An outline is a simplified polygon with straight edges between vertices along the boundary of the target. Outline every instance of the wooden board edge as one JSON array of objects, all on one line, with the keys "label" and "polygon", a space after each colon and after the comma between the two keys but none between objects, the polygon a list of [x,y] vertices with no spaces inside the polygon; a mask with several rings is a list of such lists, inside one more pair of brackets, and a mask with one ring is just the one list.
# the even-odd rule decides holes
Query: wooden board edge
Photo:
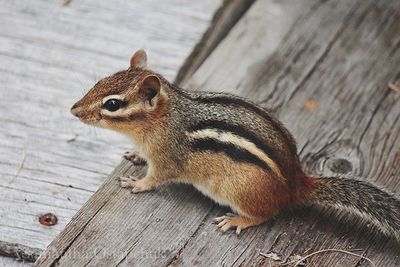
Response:
[{"label": "wooden board edge", "polygon": [[[70,222],[66,226],[48,246],[45,250],[40,253],[33,261],[35,262],[32,266],[41,266],[43,265],[50,266],[63,256],[65,252],[74,241],[81,233],[93,218],[110,199],[114,192],[115,191],[108,191],[109,185],[111,183],[115,180],[117,176],[124,175],[128,173],[138,175],[138,177],[142,177],[144,173],[145,168],[130,164],[127,160],[123,160],[106,179],[103,183],[82,207],[78,211],[72,218]],[[77,235],[70,235],[70,230],[72,229],[77,232]],[[96,195],[101,195],[102,197],[100,201],[96,201]],[[87,209],[91,211],[89,214],[86,213]]]},{"label": "wooden board edge", "polygon": [[195,46],[189,56],[185,60],[178,72],[174,82],[176,84],[181,84],[185,83],[226,36],[229,32],[256,0],[224,0],[222,4],[215,13],[209,27]]}]

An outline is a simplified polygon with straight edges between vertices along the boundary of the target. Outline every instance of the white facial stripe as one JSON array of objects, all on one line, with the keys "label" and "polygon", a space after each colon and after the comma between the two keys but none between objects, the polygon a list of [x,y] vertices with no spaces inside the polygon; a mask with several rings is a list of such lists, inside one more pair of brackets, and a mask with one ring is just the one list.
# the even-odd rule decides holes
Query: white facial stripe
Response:
[{"label": "white facial stripe", "polygon": [[114,99],[123,100],[124,96],[122,95],[111,95],[104,97],[102,101],[103,105],[107,100],[111,99]]},{"label": "white facial stripe", "polygon": [[220,141],[226,143],[230,143],[235,145],[241,148],[246,150],[257,157],[266,162],[269,167],[280,177],[282,177],[280,170],[276,163],[253,143],[246,139],[229,132],[220,132],[215,129],[206,129],[193,132],[187,132],[187,136],[197,139],[212,138]]},{"label": "white facial stripe", "polygon": [[122,117],[126,115],[125,109],[121,108],[122,109],[119,109],[115,111],[112,111],[114,112],[104,109],[101,110],[101,114],[109,117]]},{"label": "white facial stripe", "polygon": [[[101,111],[101,114],[110,117],[127,117],[130,113],[131,112],[129,108],[124,107],[114,111],[110,111],[103,108]],[[109,95],[105,97],[104,97],[102,101],[103,105],[109,100],[111,99],[115,99],[123,101],[125,96],[123,95]]]},{"label": "white facial stripe", "polygon": [[143,109],[139,106],[141,105],[131,105],[133,106],[129,106],[121,108],[113,112],[103,109],[101,110],[101,114],[110,117],[127,117],[134,113],[136,113]]}]

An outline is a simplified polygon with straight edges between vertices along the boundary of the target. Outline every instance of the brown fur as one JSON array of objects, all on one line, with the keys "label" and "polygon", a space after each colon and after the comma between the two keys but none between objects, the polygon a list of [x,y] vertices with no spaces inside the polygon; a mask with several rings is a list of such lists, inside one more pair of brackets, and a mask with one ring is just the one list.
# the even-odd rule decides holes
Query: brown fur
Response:
[{"label": "brown fur", "polygon": [[268,173],[255,166],[243,163],[238,164],[222,154],[208,153],[197,153],[190,156],[187,162],[183,175],[184,181],[196,185],[200,185],[206,187],[214,199],[222,199],[229,203],[231,207],[241,215],[251,217],[270,217],[277,214],[281,210],[283,206],[288,206],[288,189],[286,185]]},{"label": "brown fur", "polygon": [[[284,126],[270,113],[247,100],[227,94],[191,92],[184,91],[170,84],[161,76],[145,68],[147,55],[143,51],[139,51],[131,58],[131,67],[127,70],[119,72],[98,82],[85,96],[72,107],[72,113],[87,123],[116,130],[127,135],[136,143],[149,166],[147,176],[141,180],[121,178],[121,186],[130,187],[134,193],[150,190],[169,182],[182,182],[191,184],[220,204],[229,206],[240,215],[217,217],[218,226],[224,231],[235,226],[238,233],[242,229],[259,224],[273,217],[283,210],[309,203],[314,203],[334,206],[338,204],[361,213],[365,212],[360,199],[371,205],[370,214],[375,223],[386,219],[378,217],[385,214],[395,222],[381,224],[392,232],[400,223],[400,215],[399,201],[379,189],[349,180],[332,177],[331,179],[311,177],[304,174],[301,168],[294,139]],[[107,97],[118,97],[127,105],[116,111],[106,111],[103,103]],[[357,190],[356,185],[361,185],[364,192],[351,194],[352,190]],[[371,196],[382,199],[383,203],[376,203],[369,200]]]}]

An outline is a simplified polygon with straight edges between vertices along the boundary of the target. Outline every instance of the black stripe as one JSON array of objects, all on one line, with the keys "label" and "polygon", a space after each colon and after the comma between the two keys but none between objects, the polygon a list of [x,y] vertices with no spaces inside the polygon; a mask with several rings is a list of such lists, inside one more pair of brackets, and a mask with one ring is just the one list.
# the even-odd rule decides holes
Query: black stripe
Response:
[{"label": "black stripe", "polygon": [[223,96],[219,96],[217,97],[213,97],[206,101],[212,102],[216,102],[220,104],[231,105],[236,105],[241,106],[254,112],[265,119],[271,124],[274,129],[280,132],[285,138],[287,134],[283,132],[281,124],[275,120],[263,109],[253,104],[239,98],[234,97],[234,98]]},{"label": "black stripe", "polygon": [[191,98],[191,100],[200,101],[198,102],[207,103],[216,103],[226,105],[236,105],[244,107],[254,112],[260,116],[266,119],[272,124],[274,128],[281,128],[281,125],[280,125],[273,119],[271,117],[265,110],[245,100],[244,100],[232,95],[233,96],[216,95],[218,96],[209,96],[205,97]]},{"label": "black stripe", "polygon": [[195,139],[191,144],[194,149],[201,151],[207,150],[209,151],[220,152],[224,153],[228,156],[235,161],[242,162],[250,163],[258,166],[266,170],[270,170],[269,166],[262,160],[248,151],[229,143],[224,143],[212,138],[205,138],[201,139]]},{"label": "black stripe", "polygon": [[215,103],[225,105],[235,105],[243,107],[252,111],[263,118],[268,121],[275,130],[280,132],[282,136],[286,139],[293,153],[297,154],[297,149],[295,145],[294,140],[291,135],[278,120],[274,118],[264,109],[248,101],[233,95],[210,95],[206,97],[199,96],[193,97],[185,92],[181,92],[185,97],[191,100],[196,101],[203,103]]},{"label": "black stripe", "polygon": [[246,139],[251,142],[264,152],[269,158],[282,168],[280,161],[273,148],[268,145],[256,135],[250,132],[246,129],[238,125],[234,125],[223,121],[213,120],[207,120],[199,123],[195,125],[190,128],[191,131],[196,131],[204,129],[215,129],[220,130],[224,132],[229,132],[236,135]]},{"label": "black stripe", "polygon": [[112,120],[116,122],[123,122],[141,120],[146,119],[146,113],[144,112],[137,112],[132,114],[131,114],[128,116],[121,115],[119,116],[111,116],[105,115],[103,114],[102,116],[107,119]]}]

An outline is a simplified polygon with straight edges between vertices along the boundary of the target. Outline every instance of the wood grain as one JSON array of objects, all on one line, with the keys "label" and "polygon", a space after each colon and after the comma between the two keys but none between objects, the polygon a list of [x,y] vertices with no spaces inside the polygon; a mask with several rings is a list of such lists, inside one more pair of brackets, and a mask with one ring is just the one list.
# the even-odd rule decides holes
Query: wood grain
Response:
[{"label": "wood grain", "polygon": [[186,82],[218,45],[226,36],[232,28],[254,2],[254,0],[224,0],[223,3],[215,13],[209,27],[200,40],[196,45],[189,56],[188,56],[179,70],[174,82],[178,84],[182,84]]},{"label": "wood grain", "polygon": [[[2,63],[0,67],[1,99],[0,121],[2,125],[0,135],[0,250],[15,255],[28,255],[27,259],[34,260],[38,255],[63,228],[76,212],[88,199],[120,161],[122,153],[132,147],[126,139],[116,134],[87,127],[74,118],[69,112],[70,106],[101,77],[126,68],[133,52],[140,47],[148,50],[150,66],[172,80],[197,40],[208,26],[214,12],[222,1],[200,1],[175,0],[161,1],[129,1],[121,0],[110,2],[89,0],[72,1],[64,7],[62,1],[0,1],[0,59]],[[58,224],[51,227],[41,225],[38,220],[39,215],[53,212],[58,218]]]},{"label": "wood grain", "polygon": [[[396,141],[400,133],[400,97],[387,88],[388,81],[400,79],[399,62],[399,2],[388,1],[378,4],[373,1],[343,1],[339,4],[334,1],[315,1],[299,18],[270,55],[247,64],[239,70],[233,67],[240,60],[252,60],[241,57],[242,53],[231,53],[239,47],[245,47],[249,57],[255,59],[260,53],[261,44],[269,43],[269,32],[264,29],[265,35],[244,30],[248,28],[254,29],[255,25],[239,24],[196,73],[187,86],[209,90],[230,87],[237,93],[274,110],[296,138],[303,164],[309,173],[327,175],[342,173],[357,175],[383,186],[390,191],[400,196],[399,167],[400,143]],[[360,221],[353,219],[351,223],[341,220],[334,220],[331,211],[326,212],[306,209],[282,217],[268,225],[248,231],[238,239],[233,236],[223,237],[216,235],[194,237],[178,261],[177,265],[192,265],[202,259],[202,264],[240,265],[279,264],[259,256],[259,252],[278,252],[285,262],[292,255],[302,255],[326,248],[349,250],[356,248],[373,260],[377,266],[398,266],[400,262],[400,246],[378,237],[362,228],[356,231]],[[337,253],[329,253],[316,256],[308,261],[315,266],[369,266],[365,261]],[[317,103],[317,110],[312,112],[305,107],[310,98]],[[209,233],[215,229],[207,220],[202,231]],[[218,208],[212,212],[214,216],[221,213]],[[256,12],[257,4],[248,13]],[[215,251],[214,247],[221,247],[223,251]],[[230,79],[217,79],[229,75]],[[240,71],[247,75],[239,77]],[[234,44],[227,39],[235,40]]]},{"label": "wood grain", "polygon": [[0,266],[5,267],[28,267],[32,266],[32,263],[17,260],[14,258],[10,257],[6,257],[0,256]]},{"label": "wood grain", "polygon": [[[309,173],[325,175],[340,173],[356,175],[382,186],[400,196],[400,142],[400,96],[387,87],[388,81],[399,82],[400,48],[400,1],[336,1],[332,0],[274,1],[258,0],[249,10],[185,85],[190,88],[196,89],[234,92],[273,109],[298,140],[299,152],[305,168]],[[224,213],[225,209],[215,206],[192,190],[178,186],[170,186],[155,192],[133,196],[118,187],[116,177],[118,173],[128,171],[124,162],[81,210],[61,234],[38,260],[35,266],[49,266],[55,263],[60,265],[121,266],[143,265],[158,266],[232,266],[277,266],[297,255],[303,256],[321,249],[333,248],[351,251],[367,256],[378,266],[400,266],[400,248],[398,244],[373,233],[357,219],[347,220],[331,211],[306,208],[284,214],[272,222],[245,231],[238,237],[232,233],[220,234],[211,223],[211,218]],[[324,253],[309,259],[308,266],[370,266],[364,259],[336,253]],[[277,262],[259,255],[270,251],[278,253],[283,261]],[[167,188],[171,194],[168,201],[161,198]],[[315,101],[313,110],[305,106],[310,100]]]}]

